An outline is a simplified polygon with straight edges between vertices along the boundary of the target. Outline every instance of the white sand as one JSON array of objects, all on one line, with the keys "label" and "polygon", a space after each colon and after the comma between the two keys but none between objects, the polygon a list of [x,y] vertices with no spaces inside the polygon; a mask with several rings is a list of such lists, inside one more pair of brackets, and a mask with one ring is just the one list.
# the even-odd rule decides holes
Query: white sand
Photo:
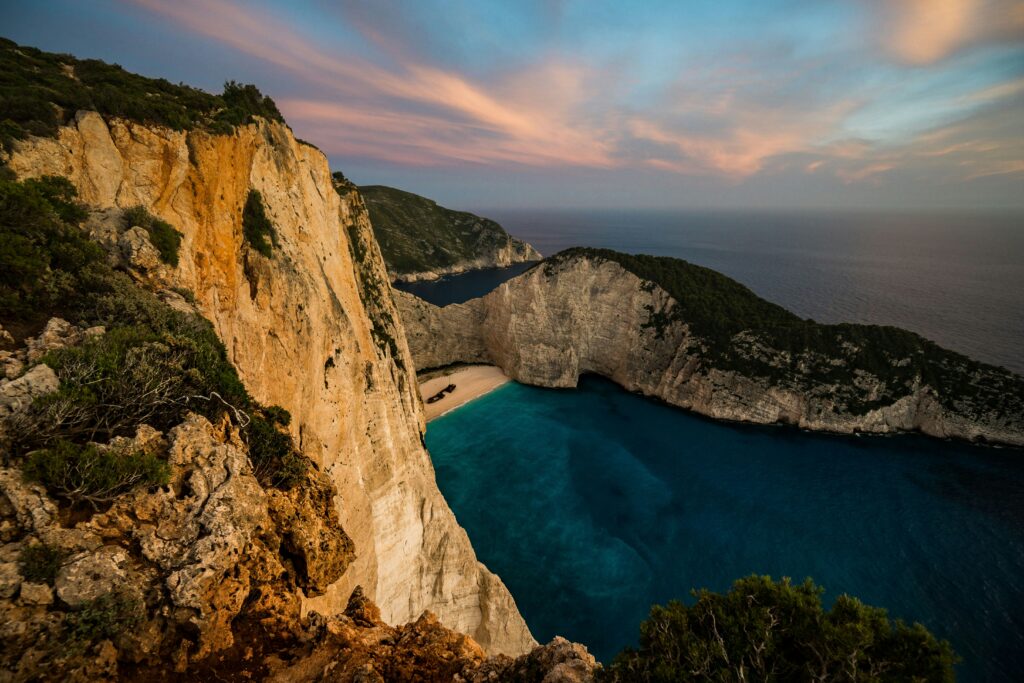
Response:
[{"label": "white sand", "polygon": [[[476,365],[458,368],[451,373],[432,378],[422,383],[420,389],[424,404],[426,419],[429,421],[455,408],[483,395],[508,382],[509,378],[497,366],[483,365]],[[447,394],[439,401],[432,403],[426,403],[427,399],[434,395],[449,384],[457,385],[455,390]]]}]

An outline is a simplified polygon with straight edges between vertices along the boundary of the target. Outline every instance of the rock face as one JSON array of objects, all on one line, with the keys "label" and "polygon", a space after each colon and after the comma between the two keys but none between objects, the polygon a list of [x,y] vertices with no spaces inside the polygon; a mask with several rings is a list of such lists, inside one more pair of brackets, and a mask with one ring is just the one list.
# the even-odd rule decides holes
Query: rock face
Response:
[{"label": "rock face", "polygon": [[[259,624],[261,636],[290,635],[300,621],[300,593],[296,588],[313,575],[338,577],[352,559],[350,543],[333,515],[301,514],[274,524],[272,495],[284,496],[297,506],[304,493],[297,491],[266,493],[253,474],[245,446],[228,421],[216,426],[192,413],[166,436],[144,424],[124,445],[132,450],[165,450],[171,473],[169,485],[122,495],[106,510],[77,521],[61,513],[42,487],[25,482],[19,470],[0,468],[0,539],[5,556],[18,557],[25,548],[41,544],[60,554],[52,586],[22,582],[18,604],[0,601],[5,628],[1,630],[3,670],[15,680],[53,679],[96,680],[99,674],[78,668],[97,657],[83,646],[67,647],[67,626],[75,610],[114,599],[137,614],[131,628],[119,628],[106,636],[113,641],[95,645],[112,653],[111,661],[128,662],[167,673],[173,667],[180,673],[212,654],[229,652],[235,645],[235,620]],[[343,547],[329,558],[300,556],[286,548],[289,534],[309,534],[320,547]],[[310,472],[304,490],[317,490],[319,473]],[[46,609],[58,598],[60,610]],[[0,579],[0,598],[6,592]]]},{"label": "rock face", "polygon": [[[535,644],[503,583],[478,563],[472,548],[437,488],[430,460],[421,440],[424,422],[411,359],[392,299],[386,271],[373,239],[367,213],[358,192],[336,192],[325,157],[317,149],[297,142],[285,125],[263,121],[238,128],[232,135],[174,131],[123,121],[106,122],[96,113],[82,112],[53,139],[35,138],[19,143],[8,164],[21,178],[53,174],[69,177],[85,203],[100,208],[143,206],[183,234],[179,266],[167,274],[172,284],[194,292],[197,307],[212,323],[251,394],[262,403],[280,405],[292,413],[291,432],[301,451],[320,466],[338,491],[335,505],[356,552],[352,565],[322,596],[305,600],[303,609],[332,614],[343,608],[355,585],[362,585],[389,623],[405,623],[429,609],[447,626],[472,636],[490,653],[520,654]],[[250,248],[242,236],[242,209],[252,189],[259,190],[278,235],[271,259]],[[128,260],[149,260],[144,242],[131,232],[108,236]],[[300,533],[290,540],[298,552],[317,552]],[[299,507],[323,505],[323,499],[298,502]],[[320,586],[323,577],[309,576],[310,584]],[[280,509],[277,513],[286,518],[295,511]]]},{"label": "rock face", "polygon": [[[704,361],[705,350],[685,322],[675,322],[660,330],[651,324],[652,312],[667,310],[674,302],[667,292],[611,261],[581,257],[543,264],[505,283],[484,297],[439,309],[407,293],[395,293],[417,368],[430,368],[457,362],[487,362],[496,364],[517,381],[547,387],[574,387],[581,373],[599,373],[626,388],[714,418],[759,423],[786,423],[808,429],[843,433],[862,432],[882,433],[917,430],[930,435],[1024,446],[1024,414],[949,409],[931,386],[918,382],[896,401],[862,412],[853,411],[838,398],[834,386],[823,384],[809,389],[717,367]],[[880,381],[868,373],[853,372],[867,392]]]},{"label": "rock face", "polygon": [[496,222],[470,213],[448,209],[425,197],[386,186],[366,186],[360,189],[369,210],[373,228],[392,279],[408,282],[433,279],[477,269],[508,266],[517,263],[539,260],[541,256],[531,245],[512,237]]}]

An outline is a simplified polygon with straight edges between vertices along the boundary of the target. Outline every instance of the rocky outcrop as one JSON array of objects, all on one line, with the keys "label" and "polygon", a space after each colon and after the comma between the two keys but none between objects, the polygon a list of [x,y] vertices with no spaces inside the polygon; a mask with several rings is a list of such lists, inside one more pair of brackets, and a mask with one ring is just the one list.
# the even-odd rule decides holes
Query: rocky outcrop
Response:
[{"label": "rocky outcrop", "polygon": [[[826,382],[814,385],[771,379],[719,367],[708,361],[707,347],[685,321],[675,321],[660,327],[652,322],[652,313],[671,309],[675,303],[664,289],[640,278],[613,261],[580,257],[547,262],[505,283],[486,296],[459,305],[437,308],[407,293],[395,293],[417,368],[429,368],[456,362],[491,362],[517,381],[547,387],[573,387],[583,373],[599,373],[626,388],[714,418],[765,424],[784,423],[807,429],[844,433],[862,432],[881,433],[917,430],[929,435],[1024,446],[1024,413],[996,408],[988,410],[963,403],[955,410],[935,389],[919,380],[894,401],[858,411],[841,398],[837,386]],[[884,383],[881,378],[855,368],[849,370],[858,391],[871,399]],[[731,342],[741,349],[754,348],[774,363],[780,355],[740,334]],[[811,359],[841,366],[843,358]]]},{"label": "rocky outcrop", "polygon": [[470,639],[443,626],[432,613],[426,612],[415,621],[396,628],[381,622],[379,609],[356,588],[344,612],[331,618],[315,615],[310,620],[309,644],[302,653],[292,654],[299,662],[275,668],[268,680],[280,683],[303,680],[358,681],[374,682],[395,681],[418,681],[424,683],[591,683],[600,667],[585,647],[557,638],[549,643],[515,659],[502,655],[487,657],[481,648]]},{"label": "rocky outcrop", "polygon": [[[541,255],[529,244],[512,237],[495,221],[466,212],[448,209],[425,197],[386,186],[364,186],[360,191],[366,202],[375,234],[392,279],[407,282],[435,279],[472,270],[507,266],[541,259]],[[338,179],[341,184],[349,184],[343,179]]]},{"label": "rocky outcrop", "polygon": [[[81,113],[54,138],[34,138],[18,143],[7,165],[22,178],[53,174],[69,177],[87,205],[111,211],[141,205],[183,234],[178,267],[155,264],[141,232],[109,220],[94,226],[95,237],[116,247],[127,266],[180,291],[191,290],[197,307],[213,324],[250,393],[263,404],[282,406],[292,414],[290,430],[296,444],[325,474],[338,494],[331,502],[354,545],[355,558],[341,577],[324,587],[332,573],[306,572],[307,586],[325,591],[303,601],[302,609],[332,614],[343,608],[355,585],[362,585],[390,624],[407,622],[429,609],[447,626],[470,635],[490,653],[521,654],[534,642],[502,582],[477,562],[471,545],[436,487],[430,459],[420,440],[424,424],[412,363],[364,206],[358,192],[336,192],[325,158],[316,148],[297,142],[286,125],[264,121],[239,127],[230,135],[177,131]],[[245,595],[242,587],[225,584],[208,597],[180,598],[194,616],[202,639],[216,637],[216,627],[204,619],[223,619]],[[241,212],[252,189],[258,190],[277,232],[272,257],[266,257],[244,242]],[[301,530],[283,541],[293,555],[322,560],[340,548],[320,548]],[[267,502],[270,516],[288,520],[304,509],[319,509],[328,503],[321,490],[286,507]],[[202,575],[184,574],[169,590],[185,590]],[[179,294],[175,304],[191,307]]]},{"label": "rocky outcrop", "polygon": [[[0,537],[2,558],[23,562],[28,548],[47,547],[58,561],[51,586],[20,580],[20,565],[13,588],[1,591],[11,601],[0,601],[5,627],[1,630],[3,672],[15,680],[52,679],[94,680],[114,673],[89,670],[90,663],[105,651],[110,661],[145,669],[185,671],[212,654],[244,650],[251,645],[234,641],[241,622],[257,625],[263,638],[290,638],[300,622],[301,594],[298,589],[313,576],[335,581],[353,559],[349,542],[334,513],[302,512],[275,524],[271,495],[281,496],[301,511],[304,491],[317,489],[318,472],[308,472],[310,481],[287,492],[266,493],[254,476],[244,444],[228,421],[215,426],[203,417],[191,415],[167,436],[143,424],[132,439],[118,438],[125,450],[165,453],[170,469],[169,485],[119,496],[108,508],[87,514],[57,507],[41,486],[26,483],[18,470],[0,469]],[[307,535],[317,547],[343,549],[329,557],[307,554],[298,563],[286,540],[292,534]]]}]

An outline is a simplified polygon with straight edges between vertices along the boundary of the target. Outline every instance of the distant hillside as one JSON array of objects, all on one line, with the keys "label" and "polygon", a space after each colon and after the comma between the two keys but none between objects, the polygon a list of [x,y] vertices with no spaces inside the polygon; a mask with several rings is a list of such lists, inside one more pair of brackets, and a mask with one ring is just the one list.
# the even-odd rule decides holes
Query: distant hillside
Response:
[{"label": "distant hillside", "polygon": [[448,209],[427,198],[408,192],[384,186],[364,186],[359,189],[369,210],[372,226],[392,278],[409,281],[436,278],[448,274],[483,268],[508,265],[541,259],[541,255],[531,245],[511,237],[497,222],[470,213]]}]

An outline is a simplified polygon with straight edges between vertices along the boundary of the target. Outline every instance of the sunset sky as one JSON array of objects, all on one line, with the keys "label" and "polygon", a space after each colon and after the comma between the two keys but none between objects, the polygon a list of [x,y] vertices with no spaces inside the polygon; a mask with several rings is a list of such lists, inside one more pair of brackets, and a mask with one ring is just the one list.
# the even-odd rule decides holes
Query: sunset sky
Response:
[{"label": "sunset sky", "polygon": [[382,183],[409,189],[458,207],[555,207],[704,208],[711,207],[1024,208],[1024,2],[1013,0],[740,0],[648,2],[497,2],[482,0],[435,2],[245,2],[241,0],[1,1],[0,34],[22,43],[119,63],[130,70],[218,91],[227,78],[255,83],[275,99],[296,134],[325,150],[335,168],[361,184]]}]

